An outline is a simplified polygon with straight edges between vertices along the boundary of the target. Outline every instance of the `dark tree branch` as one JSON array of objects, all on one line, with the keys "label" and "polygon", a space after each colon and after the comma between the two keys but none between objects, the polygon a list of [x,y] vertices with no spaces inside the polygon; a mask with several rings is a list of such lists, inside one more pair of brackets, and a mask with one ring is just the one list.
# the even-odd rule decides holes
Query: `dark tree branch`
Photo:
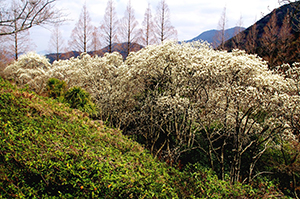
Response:
[{"label": "dark tree branch", "polygon": [[[64,16],[61,11],[54,8],[54,3],[58,0],[39,0],[33,1],[28,0],[24,1],[16,1],[15,9],[4,4],[0,5],[2,6],[0,13],[1,18],[0,19],[0,28],[1,30],[0,35],[9,35],[17,33],[22,31],[27,30],[35,26],[46,24],[53,24],[60,23],[65,21]],[[21,24],[17,29],[13,28],[15,23]]]}]

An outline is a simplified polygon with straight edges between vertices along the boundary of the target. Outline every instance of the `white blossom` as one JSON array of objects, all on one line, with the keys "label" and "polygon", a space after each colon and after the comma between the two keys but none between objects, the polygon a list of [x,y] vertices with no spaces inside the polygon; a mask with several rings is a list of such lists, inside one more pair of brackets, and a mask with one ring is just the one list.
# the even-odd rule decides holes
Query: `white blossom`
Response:
[{"label": "white blossom", "polygon": [[[294,117],[299,118],[299,79],[300,70],[297,62],[291,67],[285,64],[281,68],[284,73],[270,71],[266,62],[256,55],[250,55],[243,51],[235,50],[228,52],[215,50],[206,44],[201,42],[178,44],[174,42],[164,42],[163,44],[148,46],[137,52],[130,53],[125,62],[120,54],[116,53],[106,54],[102,57],[93,57],[84,53],[80,57],[57,61],[50,65],[46,58],[32,53],[21,56],[19,60],[5,69],[6,76],[15,80],[21,84],[28,84],[33,90],[42,92],[48,79],[53,77],[66,81],[69,87],[76,86],[81,86],[89,92],[98,106],[100,111],[99,115],[104,120],[110,121],[112,125],[122,128],[124,132],[143,136],[151,148],[158,153],[160,149],[168,150],[163,141],[157,142],[159,136],[169,139],[170,134],[178,140],[173,145],[174,149],[164,152],[176,156],[186,147],[192,147],[197,132],[217,123],[229,137],[239,131],[244,146],[250,143],[251,135],[269,136],[272,130],[281,125],[285,131],[291,132],[292,125],[288,118]],[[221,131],[217,128],[210,136],[219,136]],[[260,134],[266,126],[271,127],[269,131],[262,135]]]}]

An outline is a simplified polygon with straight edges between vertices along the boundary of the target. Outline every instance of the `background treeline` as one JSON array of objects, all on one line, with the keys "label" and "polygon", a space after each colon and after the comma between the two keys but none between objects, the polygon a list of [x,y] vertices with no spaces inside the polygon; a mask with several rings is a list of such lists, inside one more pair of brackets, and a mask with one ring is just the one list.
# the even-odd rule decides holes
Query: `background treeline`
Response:
[{"label": "background treeline", "polygon": [[[59,22],[54,24],[49,42],[49,49],[52,54],[48,56],[53,60],[66,59],[78,55],[83,52],[88,52],[92,55],[96,55],[103,56],[105,52],[119,51],[125,57],[132,51],[136,51],[147,45],[156,44],[160,43],[167,39],[177,39],[177,31],[172,25],[170,19],[170,11],[168,5],[165,0],[161,0],[156,7],[156,11],[153,15],[150,3],[145,11],[143,22],[138,22],[135,16],[135,11],[129,0],[125,9],[123,17],[119,19],[117,14],[114,0],[108,0],[103,20],[98,22],[99,26],[92,25],[92,21],[86,4],[83,5],[82,10],[74,27],[68,41],[65,41],[61,28],[65,21]],[[7,28],[5,25],[0,31],[12,33],[8,35],[1,36],[1,48],[3,59],[8,61],[12,59],[18,60],[18,55],[34,50],[34,45],[30,39],[30,35],[28,29],[20,31],[13,31],[22,28],[23,20],[18,18],[18,13],[20,13],[25,6],[17,1],[9,2],[7,13],[15,13],[14,26]]]}]

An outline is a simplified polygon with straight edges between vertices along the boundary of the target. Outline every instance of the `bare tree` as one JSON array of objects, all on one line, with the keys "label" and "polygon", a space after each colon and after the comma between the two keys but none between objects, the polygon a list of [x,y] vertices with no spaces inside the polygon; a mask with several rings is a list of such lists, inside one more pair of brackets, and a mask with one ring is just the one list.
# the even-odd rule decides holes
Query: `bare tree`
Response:
[{"label": "bare tree", "polygon": [[101,25],[100,29],[103,36],[106,44],[107,44],[109,49],[108,50],[110,54],[112,51],[113,43],[117,41],[117,37],[118,25],[119,21],[118,21],[116,12],[113,0],[108,0],[107,5],[105,12],[104,18]]},{"label": "bare tree", "polygon": [[[0,7],[0,24],[1,30],[0,35],[7,35],[16,33],[25,30],[29,29],[34,26],[40,25],[51,24],[60,22],[64,21],[62,13],[60,10],[55,9],[54,4],[57,0],[20,0],[14,1],[16,4],[13,11],[9,5],[11,3],[13,3],[9,0],[2,0]],[[19,24],[16,30],[15,25],[16,23]]]},{"label": "bare tree", "polygon": [[[30,38],[30,34],[28,29],[21,32],[17,32],[16,30],[18,30],[21,25],[19,21],[15,20],[13,22],[13,28],[8,28],[14,31],[15,32],[9,35],[4,35],[0,36],[5,38],[4,39],[2,43],[2,46],[7,50],[5,50],[9,58],[10,57],[14,57],[15,60],[18,60],[18,57],[20,53],[24,53],[29,51],[33,49],[32,46],[34,46],[31,41]],[[10,10],[12,11],[13,17],[11,18],[17,18],[18,14],[17,0],[13,0],[10,6],[11,6]]]},{"label": "bare tree", "polygon": [[155,32],[155,26],[153,21],[152,16],[150,5],[149,3],[148,6],[144,15],[144,19],[142,23],[142,44],[146,46],[149,45],[156,43]]},{"label": "bare tree", "polygon": [[290,14],[292,19],[291,21],[293,30],[296,32],[300,32],[300,5],[299,0],[278,0],[279,4],[290,4],[292,8],[291,12],[288,14]]},{"label": "bare tree", "polygon": [[279,29],[277,23],[277,18],[276,11],[275,11],[269,16],[269,20],[268,22],[264,28],[264,32],[261,39],[261,43],[263,48],[263,57],[269,62],[269,66],[273,66],[275,63],[277,58],[276,53],[277,43],[278,39],[278,35]]},{"label": "bare tree", "polygon": [[94,30],[93,30],[91,39],[90,48],[94,53],[95,55],[96,51],[100,50],[100,49],[102,45],[101,40],[100,42],[101,35],[99,31],[99,28],[95,27],[94,26]]},{"label": "bare tree", "polygon": [[284,18],[283,22],[278,35],[278,43],[277,47],[278,53],[277,52],[278,62],[275,64],[280,65],[284,63],[288,63],[290,60],[294,50],[291,49],[292,45],[292,41],[294,40],[294,36],[292,33],[292,27],[290,21],[290,17],[289,11]]},{"label": "bare tree", "polygon": [[156,29],[156,36],[161,43],[166,40],[169,39],[177,39],[177,32],[175,28],[171,25],[170,16],[170,11],[168,5],[167,5],[165,0],[161,0],[158,5],[155,19]]},{"label": "bare tree", "polygon": [[245,49],[248,53],[255,54],[256,52],[257,44],[256,44],[258,33],[258,31],[256,23],[254,23],[248,33],[246,38]]},{"label": "bare tree", "polygon": [[235,35],[233,39],[233,47],[239,49],[241,48],[241,45],[243,42],[245,35],[242,31],[243,31],[242,26],[243,28],[243,21],[242,16],[241,16],[236,25],[237,27],[235,29],[234,35]]},{"label": "bare tree", "polygon": [[72,30],[71,39],[69,42],[70,49],[74,50],[78,50],[81,52],[87,52],[87,47],[89,44],[91,40],[92,35],[94,28],[91,24],[91,19],[89,15],[89,12],[87,11],[86,4],[84,4],[83,7],[79,20],[76,24],[74,29]]},{"label": "bare tree", "polygon": [[227,24],[226,7],[224,7],[221,17],[218,24],[218,30],[215,36],[214,37],[214,41],[213,45],[214,47],[218,47],[219,45],[219,48],[223,49],[226,47],[224,46],[226,39],[227,41],[228,37],[225,33],[227,25]]},{"label": "bare tree", "polygon": [[29,30],[25,30],[21,32],[16,32],[13,34],[8,36],[7,41],[9,43],[7,47],[7,53],[13,56],[15,60],[18,60],[19,55],[31,51],[29,50],[33,50],[35,46],[33,42],[30,38],[30,34]]},{"label": "bare tree", "polygon": [[57,24],[52,31],[51,37],[49,43],[49,48],[51,51],[55,50],[56,56],[56,60],[58,61],[60,57],[60,56],[59,52],[60,54],[63,50],[64,52],[65,45],[61,30],[60,29],[59,25]]},{"label": "bare tree", "polygon": [[134,10],[131,5],[131,1],[129,0],[128,4],[126,8],[125,14],[121,21],[120,26],[120,34],[122,38],[123,41],[126,41],[125,49],[126,51],[126,57],[133,49],[135,44],[140,40],[141,31],[142,30],[138,29],[138,22],[135,18],[134,14]]}]

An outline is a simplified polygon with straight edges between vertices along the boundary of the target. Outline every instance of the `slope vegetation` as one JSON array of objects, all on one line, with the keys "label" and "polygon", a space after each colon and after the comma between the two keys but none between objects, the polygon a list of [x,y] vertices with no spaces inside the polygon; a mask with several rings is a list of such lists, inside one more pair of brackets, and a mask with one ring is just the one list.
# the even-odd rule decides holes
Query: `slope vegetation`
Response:
[{"label": "slope vegetation", "polygon": [[275,196],[274,186],[268,183],[261,185],[260,191],[240,184],[232,185],[228,182],[219,180],[211,171],[194,165],[189,167],[184,171],[180,171],[157,161],[144,150],[142,146],[122,135],[119,130],[108,128],[100,122],[90,120],[86,114],[74,109],[70,109],[66,105],[59,103],[52,99],[39,96],[25,88],[21,89],[0,78],[0,133],[1,137],[0,146],[0,198],[233,198],[242,197],[246,198],[269,197]]},{"label": "slope vegetation", "polygon": [[[168,184],[168,174],[164,174],[165,170],[164,165],[157,163],[145,152],[141,146],[124,137],[119,131],[107,128],[99,122],[90,121],[83,113],[66,107],[50,99],[43,98],[25,90],[20,90],[8,83],[1,80],[0,100],[1,120],[0,128],[1,136],[1,152],[0,161],[1,179],[0,183],[1,189],[1,195],[8,198],[13,197],[28,197],[32,196],[45,197],[59,197],[70,198],[79,197],[94,198],[105,197],[110,198],[136,196],[150,197],[169,189],[170,185],[164,188],[163,184]],[[170,191],[165,191],[165,197],[169,196]]]}]

